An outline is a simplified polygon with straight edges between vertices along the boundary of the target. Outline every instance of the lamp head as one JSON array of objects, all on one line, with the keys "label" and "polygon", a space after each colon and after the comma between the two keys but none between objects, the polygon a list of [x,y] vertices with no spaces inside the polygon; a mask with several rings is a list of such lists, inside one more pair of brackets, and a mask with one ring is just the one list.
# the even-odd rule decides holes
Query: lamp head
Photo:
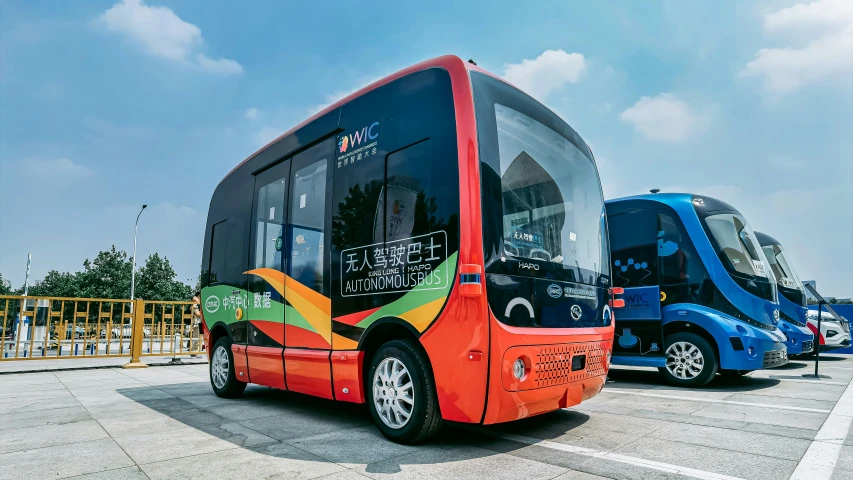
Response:
[{"label": "lamp head", "polygon": [[147,208],[147,205],[144,204],[142,207],[142,211],[143,210]]}]

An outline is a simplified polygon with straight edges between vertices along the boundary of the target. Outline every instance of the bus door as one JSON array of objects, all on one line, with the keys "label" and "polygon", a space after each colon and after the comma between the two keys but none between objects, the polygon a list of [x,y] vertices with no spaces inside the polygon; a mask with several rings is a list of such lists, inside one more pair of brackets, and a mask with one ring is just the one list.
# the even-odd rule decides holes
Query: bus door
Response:
[{"label": "bus door", "polygon": [[624,289],[625,308],[618,309],[615,315],[615,335],[613,351],[615,356],[646,357],[661,357],[663,353],[663,336],[658,268],[659,232],[658,227],[657,210],[653,207],[625,208],[612,214],[608,211],[608,221],[610,233],[613,285]]},{"label": "bus door", "polygon": [[331,165],[335,142],[334,136],[294,156],[290,176],[286,246],[288,258],[286,265],[285,347],[284,354],[287,389],[326,398],[333,398],[330,360],[332,328],[330,290],[330,260],[328,252],[330,247],[330,206]]},{"label": "bus door", "polygon": [[291,168],[291,160],[286,160],[258,174],[255,179],[252,231],[250,254],[248,313],[248,340],[247,353],[250,382],[282,389],[286,388],[283,355],[285,340],[285,274],[288,258],[286,254],[286,224],[289,176]]}]

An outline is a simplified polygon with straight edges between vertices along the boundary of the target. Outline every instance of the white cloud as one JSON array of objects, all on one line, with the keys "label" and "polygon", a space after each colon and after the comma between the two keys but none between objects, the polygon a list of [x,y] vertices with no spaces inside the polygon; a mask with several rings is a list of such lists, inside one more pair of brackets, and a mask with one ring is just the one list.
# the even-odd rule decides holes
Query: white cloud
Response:
[{"label": "white cloud", "polygon": [[811,3],[799,3],[787,8],[765,15],[764,26],[767,31],[803,30],[831,28],[835,27],[840,30],[848,27],[853,19],[853,3],[848,0],[821,0]]},{"label": "white cloud", "polygon": [[508,81],[535,98],[542,100],[550,93],[563,87],[569,83],[577,83],[587,66],[584,56],[579,53],[567,53],[562,50],[547,50],[533,60],[525,59],[519,64],[506,64],[503,77]]},{"label": "white cloud", "polygon": [[644,96],[631,107],[620,113],[621,120],[633,124],[636,130],[649,139],[666,142],[680,142],[704,130],[707,126],[709,119],[708,113],[698,111],[672,93],[662,93],[655,97]]},{"label": "white cloud", "polygon": [[216,74],[224,75],[239,74],[243,72],[242,66],[236,61],[228,59],[211,59],[203,54],[198,54],[196,58],[200,67],[205,71]]},{"label": "white cloud", "polygon": [[768,48],[759,50],[754,60],[748,63],[740,73],[741,77],[763,77],[767,91],[779,95],[792,92],[806,85],[816,83],[828,78],[840,79],[847,87],[851,84],[849,75],[853,67],[853,3],[849,0],[820,0],[810,3],[802,3],[765,15],[764,28],[769,33],[784,35],[790,43],[805,38],[805,45]]},{"label": "white cloud", "polygon": [[258,131],[253,135],[253,139],[256,146],[260,148],[264,146],[285,132],[285,130],[283,129],[270,126],[264,126]]},{"label": "white cloud", "polygon": [[248,120],[253,120],[257,119],[260,113],[259,109],[254,107],[250,107],[252,108],[247,109],[244,114],[245,118],[250,119]]},{"label": "white cloud", "polygon": [[142,0],[121,0],[103,13],[98,20],[111,32],[122,34],[136,42],[150,55],[170,60],[191,63],[206,72],[225,75],[242,73],[243,68],[236,61],[228,59],[212,59],[201,53],[194,55],[204,44],[200,27],[183,20],[167,7],[145,5]]},{"label": "white cloud", "polygon": [[67,158],[62,157],[53,159],[29,159],[22,162],[22,166],[24,173],[33,177],[33,179],[61,179],[65,181],[76,181],[94,176],[94,171],[86,165],[76,163]]}]

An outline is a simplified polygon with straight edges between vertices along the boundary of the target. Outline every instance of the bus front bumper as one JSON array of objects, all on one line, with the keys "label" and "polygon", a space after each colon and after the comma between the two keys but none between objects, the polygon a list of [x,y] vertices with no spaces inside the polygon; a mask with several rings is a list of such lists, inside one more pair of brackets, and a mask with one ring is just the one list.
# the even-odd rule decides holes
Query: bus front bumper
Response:
[{"label": "bus front bumper", "polygon": [[789,362],[786,336],[779,330],[772,331],[761,329],[740,323],[737,329],[741,335],[729,338],[729,342],[719,342],[718,347],[720,351],[720,368],[730,370],[745,370],[752,371],[780,367]]},{"label": "bus front bumper", "polygon": [[787,338],[786,345],[788,355],[793,355],[806,354],[812,352],[814,348],[814,336],[810,330],[806,327],[799,327],[784,320],[780,320],[779,325],[779,329],[784,333]]}]

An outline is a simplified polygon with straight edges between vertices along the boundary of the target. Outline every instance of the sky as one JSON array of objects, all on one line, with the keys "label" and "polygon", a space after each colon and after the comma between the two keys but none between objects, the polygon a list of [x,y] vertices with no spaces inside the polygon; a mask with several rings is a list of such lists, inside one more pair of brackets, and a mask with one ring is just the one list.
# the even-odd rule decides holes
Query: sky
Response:
[{"label": "sky", "polygon": [[853,297],[853,3],[848,0],[682,2],[678,1],[400,2],[326,2],[146,0],[66,1],[4,0],[0,6],[0,273],[17,287],[24,282],[27,253],[33,253],[32,280],[40,280],[48,270],[77,271],[84,260],[113,245],[132,252],[134,221],[142,203],[149,205],[139,221],[138,259],[159,251],[173,262],[180,279],[192,284],[198,272],[209,198],[221,177],[255,150],[326,105],[372,81],[414,63],[443,54],[456,54],[506,78],[557,112],[589,143],[597,159],[606,199],[656,189],[711,195],[736,206],[756,229],[776,237],[787,247],[802,280],[814,279],[824,296]]}]

